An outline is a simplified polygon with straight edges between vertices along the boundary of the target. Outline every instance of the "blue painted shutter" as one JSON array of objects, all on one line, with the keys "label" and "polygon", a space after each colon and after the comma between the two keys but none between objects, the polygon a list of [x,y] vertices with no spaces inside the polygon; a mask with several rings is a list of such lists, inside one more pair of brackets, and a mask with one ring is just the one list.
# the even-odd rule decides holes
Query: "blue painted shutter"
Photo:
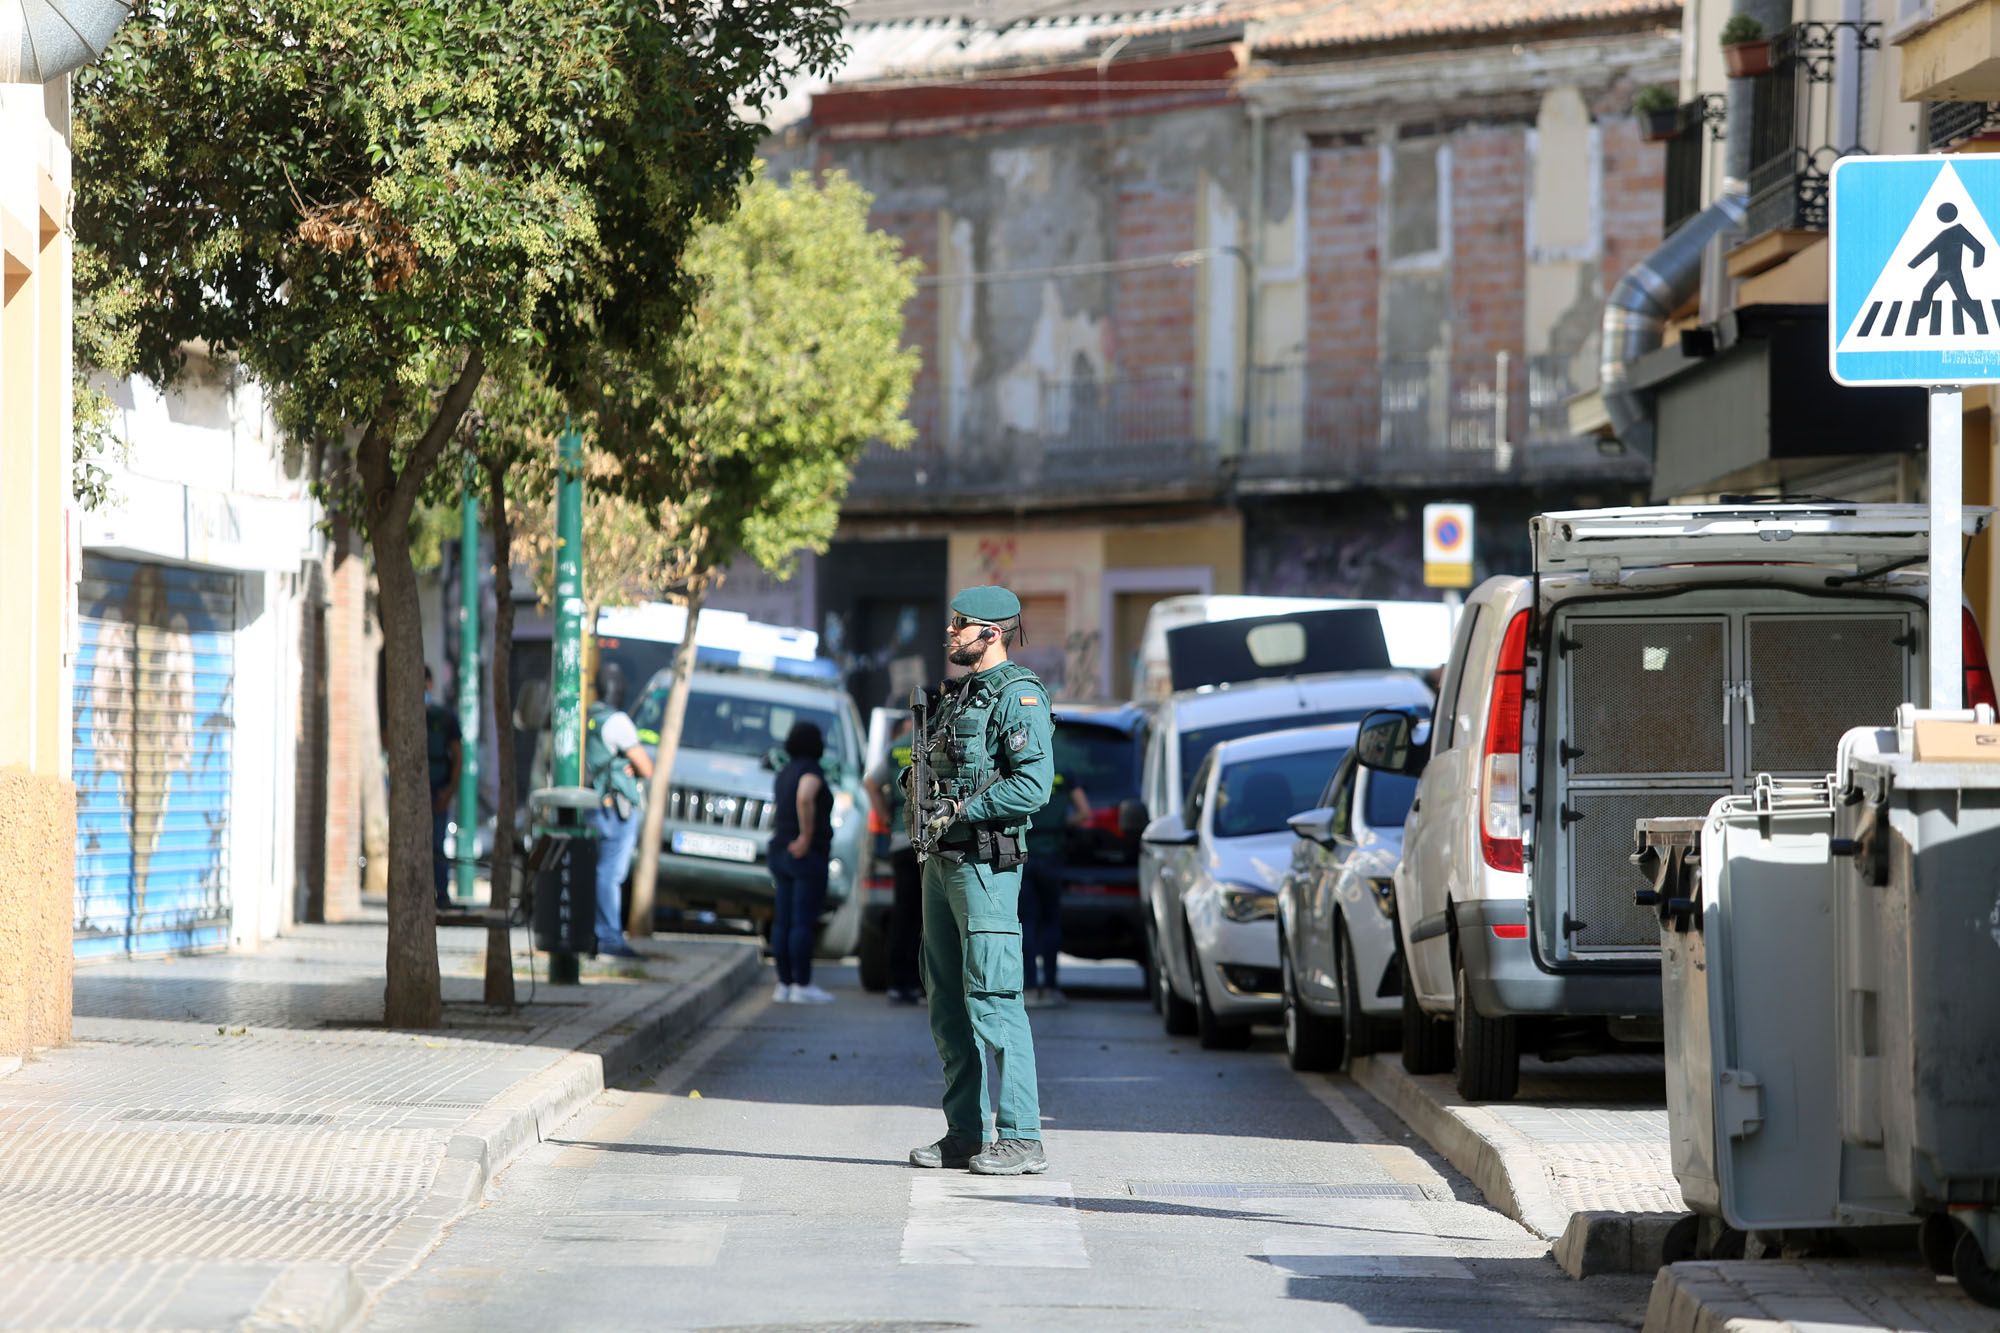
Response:
[{"label": "blue painted shutter", "polygon": [[78,796],[75,949],[78,958],[180,952],[226,944],[230,914],[227,866],[233,721],[233,650],[237,580],[233,575],[86,556],[79,591],[79,642],[74,681],[74,777]]}]

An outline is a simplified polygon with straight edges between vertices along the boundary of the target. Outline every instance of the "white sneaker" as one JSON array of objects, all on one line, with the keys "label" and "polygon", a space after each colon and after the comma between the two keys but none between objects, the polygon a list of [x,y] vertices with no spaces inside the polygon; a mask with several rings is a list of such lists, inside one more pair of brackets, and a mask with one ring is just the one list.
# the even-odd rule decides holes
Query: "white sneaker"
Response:
[{"label": "white sneaker", "polygon": [[790,1003],[797,1002],[796,987],[779,981],[775,986],[771,997],[772,1003]]},{"label": "white sneaker", "polygon": [[801,986],[794,986],[791,1001],[795,1003],[818,1004],[832,1003],[835,998],[832,994],[815,985],[808,984]]}]

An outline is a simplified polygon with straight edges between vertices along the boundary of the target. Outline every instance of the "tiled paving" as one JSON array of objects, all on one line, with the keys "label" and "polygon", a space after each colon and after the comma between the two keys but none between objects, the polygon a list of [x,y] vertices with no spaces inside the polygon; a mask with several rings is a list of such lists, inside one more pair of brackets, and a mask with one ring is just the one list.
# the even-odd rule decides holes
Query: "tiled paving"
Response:
[{"label": "tiled paving", "polygon": [[[90,966],[76,973],[75,1044],[31,1059],[0,1082],[0,1287],[36,1299],[0,1303],[0,1327],[204,1325],[203,1311],[244,1308],[294,1263],[361,1264],[425,1203],[453,1133],[500,1095],[715,962],[717,945],[693,940],[655,945],[643,979],[592,978],[583,988],[538,988],[534,1002],[508,1014],[479,1004],[484,935],[474,929],[440,933],[447,1025],[433,1032],[389,1031],[379,1026],[385,929],[379,925],[307,927],[259,953]],[[193,1264],[209,1275],[203,1284],[188,1281]]]},{"label": "tiled paving", "polygon": [[1975,1304],[1951,1284],[1941,1283],[1918,1266],[1842,1261],[1786,1261],[1768,1260],[1677,1264],[1661,1270],[1655,1282],[1644,1333],[1995,1333],[2000,1330],[2000,1312]]}]

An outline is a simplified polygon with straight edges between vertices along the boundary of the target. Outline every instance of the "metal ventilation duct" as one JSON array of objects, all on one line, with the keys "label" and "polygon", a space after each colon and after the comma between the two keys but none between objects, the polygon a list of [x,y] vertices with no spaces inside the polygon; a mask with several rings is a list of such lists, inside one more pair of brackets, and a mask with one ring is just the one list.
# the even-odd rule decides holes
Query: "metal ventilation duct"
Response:
[{"label": "metal ventilation duct", "polygon": [[0,0],[0,82],[42,84],[67,74],[100,56],[118,27],[133,10],[132,0]]}]

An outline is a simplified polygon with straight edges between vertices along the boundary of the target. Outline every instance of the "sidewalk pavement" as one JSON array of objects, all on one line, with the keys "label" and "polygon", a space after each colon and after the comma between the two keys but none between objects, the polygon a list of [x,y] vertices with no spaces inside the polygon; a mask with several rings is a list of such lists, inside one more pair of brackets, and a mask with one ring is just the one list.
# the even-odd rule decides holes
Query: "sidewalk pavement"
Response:
[{"label": "sidewalk pavement", "polygon": [[1995,1333],[2000,1333],[2000,1312],[1982,1307],[1923,1268],[1913,1252],[1908,1262],[1770,1259],[1661,1265],[1667,1229],[1687,1213],[1671,1168],[1661,1057],[1622,1056],[1580,1059],[1549,1066],[1525,1063],[1516,1101],[1470,1105],[1458,1096],[1450,1075],[1411,1076],[1394,1054],[1368,1057],[1353,1076],[1474,1183],[1492,1204],[1553,1244],[1555,1260],[1573,1279],[1614,1272],[1656,1272],[1644,1333]]},{"label": "sidewalk pavement", "polygon": [[481,1005],[484,930],[439,930],[446,1026],[433,1032],[388,1031],[379,1025],[385,926],[304,926],[260,952],[79,967],[75,983],[75,1042],[0,1073],[0,1293],[0,1328],[341,1328],[354,1322],[377,1292],[410,1269],[515,1153],[547,1134],[619,1075],[668,1053],[758,976],[758,947],[749,941],[680,935],[639,942],[645,961],[589,971],[582,987],[536,986],[532,1001],[509,1013]]},{"label": "sidewalk pavement", "polygon": [[1377,1099],[1390,1107],[1484,1193],[1488,1201],[1555,1246],[1556,1260],[1572,1278],[1610,1272],[1654,1272],[1667,1229],[1686,1211],[1671,1164],[1663,1085],[1664,1061],[1658,1056],[1608,1056],[1576,1059],[1549,1066],[1525,1062],[1516,1101],[1470,1105],[1458,1096],[1450,1074],[1414,1076],[1404,1071],[1396,1054],[1372,1056],[1361,1062],[1354,1077]]}]

